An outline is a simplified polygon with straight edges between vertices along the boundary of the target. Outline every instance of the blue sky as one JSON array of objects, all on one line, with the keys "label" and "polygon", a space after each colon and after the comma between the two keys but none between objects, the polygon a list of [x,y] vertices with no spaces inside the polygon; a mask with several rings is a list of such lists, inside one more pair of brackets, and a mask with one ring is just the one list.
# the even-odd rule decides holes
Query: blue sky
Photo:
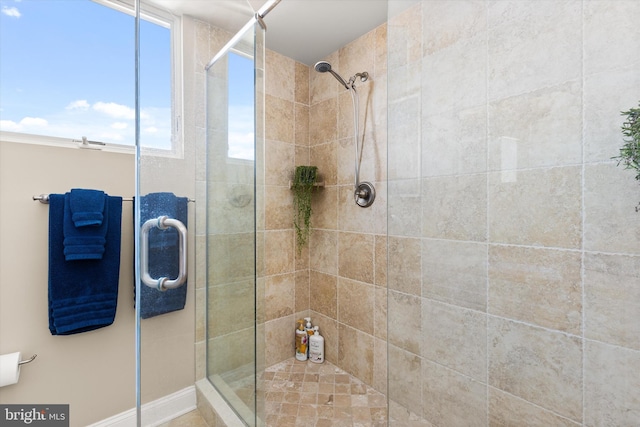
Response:
[{"label": "blue sky", "polygon": [[[87,0],[0,0],[0,129],[3,130],[78,139],[84,135],[93,140],[133,145],[134,134],[134,17]],[[141,137],[143,145],[169,147],[171,131],[171,74],[169,50],[170,36],[168,29],[144,21],[141,26]]]},{"label": "blue sky", "polygon": [[254,67],[253,61],[243,56],[231,53],[229,57],[228,67],[229,67],[228,79],[229,101],[229,119],[228,140],[229,146],[228,153],[229,157],[254,160],[254,95],[253,91]]},{"label": "blue sky", "polygon": [[[96,141],[133,145],[135,128],[134,93],[134,17],[89,0],[0,0],[0,130],[75,139],[85,136]],[[142,20],[141,27],[141,138],[143,146],[171,148],[171,81],[170,32],[167,28]],[[229,157],[253,159],[253,61],[239,55],[229,55]]]}]

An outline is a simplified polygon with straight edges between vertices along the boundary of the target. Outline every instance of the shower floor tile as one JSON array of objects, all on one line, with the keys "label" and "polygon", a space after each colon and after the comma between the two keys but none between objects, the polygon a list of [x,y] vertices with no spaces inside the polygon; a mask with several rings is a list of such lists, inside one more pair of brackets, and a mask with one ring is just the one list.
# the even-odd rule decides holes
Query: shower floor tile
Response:
[{"label": "shower floor tile", "polygon": [[266,369],[263,377],[265,394],[266,427],[292,427],[305,426],[330,427],[355,426],[380,427],[387,426],[387,401],[385,396],[344,371],[325,361],[322,365],[309,362],[301,362],[292,358]]}]

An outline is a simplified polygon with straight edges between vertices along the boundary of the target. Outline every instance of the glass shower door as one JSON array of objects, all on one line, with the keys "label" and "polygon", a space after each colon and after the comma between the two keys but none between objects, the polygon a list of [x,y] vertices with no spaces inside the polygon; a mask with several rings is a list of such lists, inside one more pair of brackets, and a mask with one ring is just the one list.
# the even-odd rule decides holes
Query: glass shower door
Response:
[{"label": "glass shower door", "polygon": [[176,65],[180,63],[176,34],[180,34],[180,21],[137,1],[136,158],[135,228],[136,232],[136,277],[135,286],[137,366],[137,401],[139,426],[156,425],[175,416],[177,412],[195,409],[195,296],[195,219],[196,143],[187,131],[182,129],[180,98],[174,87],[181,87],[180,74]]},{"label": "glass shower door", "polygon": [[256,425],[257,403],[257,371],[261,365],[257,356],[262,336],[256,329],[259,312],[257,305],[260,243],[262,210],[263,131],[262,106],[263,102],[262,75],[264,56],[263,29],[256,23],[237,35],[212,61],[206,71],[207,228],[206,233],[207,269],[206,289],[207,293],[206,341],[207,353],[207,378],[245,422],[251,426]]}]

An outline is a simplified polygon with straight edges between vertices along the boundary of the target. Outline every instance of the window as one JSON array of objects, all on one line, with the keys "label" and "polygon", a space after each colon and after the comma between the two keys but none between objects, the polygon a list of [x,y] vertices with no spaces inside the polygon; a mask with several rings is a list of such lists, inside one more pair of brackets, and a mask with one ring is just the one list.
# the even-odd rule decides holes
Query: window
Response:
[{"label": "window", "polygon": [[[120,1],[63,0],[57,1],[27,0],[0,0],[0,131],[41,136],[80,140],[84,136],[91,141],[133,146],[135,142],[135,41],[133,9]],[[140,28],[140,109],[141,147],[177,151],[179,147],[178,128],[180,107],[176,81],[180,78],[174,55],[178,55],[175,28],[179,23],[168,16],[143,10]]]}]

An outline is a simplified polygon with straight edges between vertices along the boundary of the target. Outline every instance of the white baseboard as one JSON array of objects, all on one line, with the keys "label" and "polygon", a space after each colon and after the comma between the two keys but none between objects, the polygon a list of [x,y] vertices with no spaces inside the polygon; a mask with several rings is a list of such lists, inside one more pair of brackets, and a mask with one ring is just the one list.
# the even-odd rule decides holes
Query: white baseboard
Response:
[{"label": "white baseboard", "polygon": [[[196,409],[196,391],[195,386],[191,386],[184,389],[151,402],[142,405],[142,421],[144,426],[154,427],[167,422],[177,417]],[[87,427],[136,427],[136,409],[134,408],[113,416],[93,424]]]}]

